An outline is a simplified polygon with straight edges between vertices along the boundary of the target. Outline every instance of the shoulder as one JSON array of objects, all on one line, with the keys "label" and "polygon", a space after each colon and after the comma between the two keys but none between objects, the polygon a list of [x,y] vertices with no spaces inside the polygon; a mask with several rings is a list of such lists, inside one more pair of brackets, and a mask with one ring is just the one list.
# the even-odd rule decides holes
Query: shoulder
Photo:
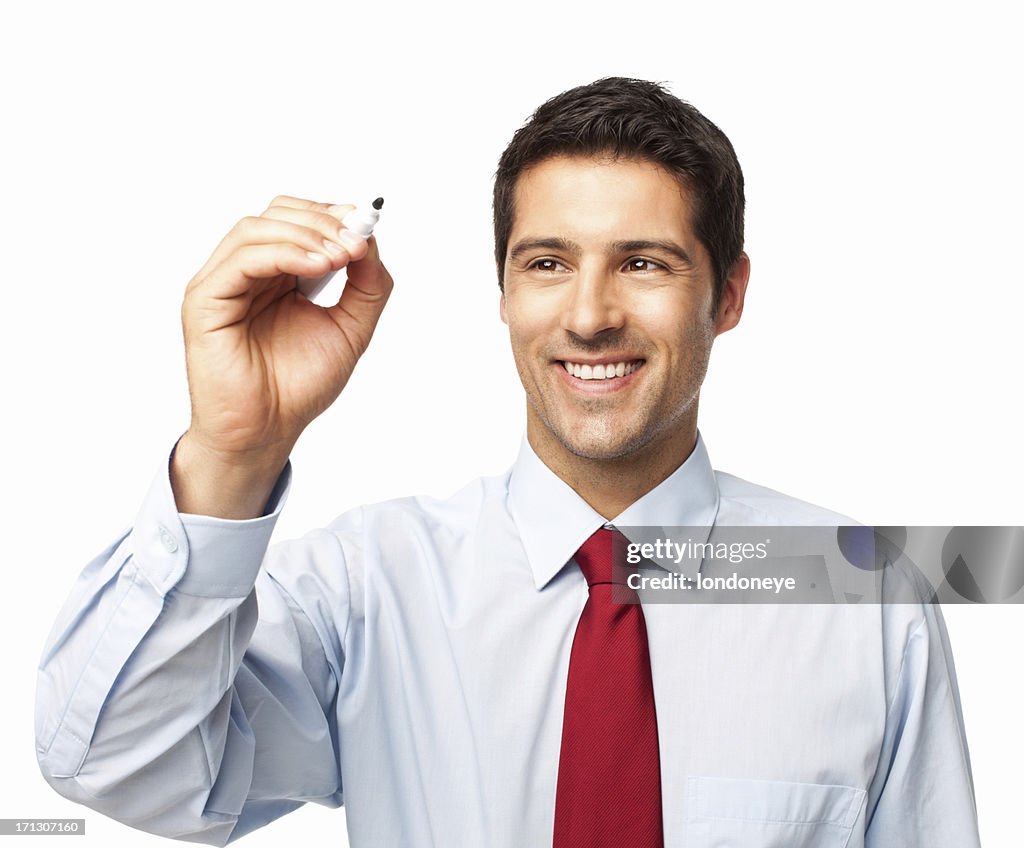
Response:
[{"label": "shoulder", "polygon": [[727,524],[822,525],[856,525],[860,523],[850,517],[826,508],[751,482],[721,471],[715,470],[720,497],[718,524]]},{"label": "shoulder", "polygon": [[417,536],[421,533],[449,535],[462,535],[479,529],[480,523],[489,515],[502,512],[505,508],[509,476],[508,472],[498,475],[479,477],[467,483],[454,493],[446,497],[423,495],[406,496],[360,506],[337,517],[326,529],[340,536],[360,535],[381,538],[380,533],[397,542],[396,536]]},{"label": "shoulder", "polygon": [[[926,640],[929,635],[941,643],[945,638],[941,613],[935,601],[935,589],[918,567],[899,551],[887,552],[884,568],[870,573],[853,566],[844,552],[842,543],[832,532],[825,535],[837,544],[823,548],[823,554],[829,563],[830,578],[836,591],[847,587],[846,579],[850,579],[849,588],[860,594],[871,594],[875,602],[869,607],[880,610],[880,621],[891,668],[899,668],[901,654],[915,636]],[[849,516],[728,474],[715,471],[721,499],[716,524],[722,526],[779,526],[824,528],[850,526],[872,531],[869,536],[873,545],[890,544],[887,539]],[[866,589],[856,580],[870,578]],[[816,541],[827,537],[813,536]]]}]

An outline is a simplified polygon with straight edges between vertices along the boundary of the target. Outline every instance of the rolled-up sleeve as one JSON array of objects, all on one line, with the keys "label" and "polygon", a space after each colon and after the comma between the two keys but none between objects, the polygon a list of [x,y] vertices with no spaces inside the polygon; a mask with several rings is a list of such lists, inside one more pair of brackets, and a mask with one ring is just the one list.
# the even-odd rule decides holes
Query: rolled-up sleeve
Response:
[{"label": "rolled-up sleeve", "polygon": [[[342,801],[336,725],[331,710],[343,661],[336,641],[325,631],[335,623],[309,619],[301,601],[264,567],[274,561],[315,562],[331,574],[344,574],[344,558],[336,535],[322,531],[268,550],[271,534],[285,499],[291,467],[282,472],[264,517],[239,522],[177,513],[166,467],[157,475],[130,530],[96,558],[82,572],[48,639],[38,673],[36,717],[37,756],[45,778],[60,794],[132,826],[166,836],[221,845],[311,800],[337,807]],[[345,580],[333,588],[332,615],[346,616]]]}]

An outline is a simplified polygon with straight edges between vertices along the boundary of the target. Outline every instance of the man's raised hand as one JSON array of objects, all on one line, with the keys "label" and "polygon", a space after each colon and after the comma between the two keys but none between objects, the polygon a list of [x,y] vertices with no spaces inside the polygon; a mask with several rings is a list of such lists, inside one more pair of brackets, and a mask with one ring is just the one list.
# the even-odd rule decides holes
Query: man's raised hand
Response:
[{"label": "man's raised hand", "polygon": [[[170,474],[179,511],[238,518],[258,516],[296,440],[307,425],[337,398],[366,348],[392,288],[392,279],[378,257],[375,239],[367,241],[346,231],[339,222],[352,206],[336,206],[279,195],[260,216],[243,218],[226,236],[187,287],[182,312],[192,416],[191,425],[177,446]],[[296,277],[316,277],[348,265],[348,279],[339,301],[331,307],[316,306],[296,291]]]}]

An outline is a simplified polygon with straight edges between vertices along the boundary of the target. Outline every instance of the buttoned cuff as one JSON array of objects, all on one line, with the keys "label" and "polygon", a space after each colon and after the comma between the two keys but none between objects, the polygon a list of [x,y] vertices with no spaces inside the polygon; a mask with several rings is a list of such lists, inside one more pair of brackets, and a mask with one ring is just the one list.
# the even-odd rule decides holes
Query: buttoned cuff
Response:
[{"label": "buttoned cuff", "polygon": [[291,463],[287,463],[273,489],[263,516],[251,519],[233,520],[178,512],[169,477],[170,457],[155,477],[137,515],[132,531],[133,557],[140,571],[162,595],[172,590],[195,596],[225,598],[246,597],[252,589],[279,515],[286,501],[291,479]]}]

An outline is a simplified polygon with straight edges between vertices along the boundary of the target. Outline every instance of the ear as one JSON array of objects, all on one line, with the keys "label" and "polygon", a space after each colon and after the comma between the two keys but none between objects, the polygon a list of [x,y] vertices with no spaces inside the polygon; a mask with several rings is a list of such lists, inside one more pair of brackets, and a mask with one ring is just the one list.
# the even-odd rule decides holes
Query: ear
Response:
[{"label": "ear", "polygon": [[499,311],[500,317],[503,323],[508,324],[508,319],[506,305],[506,300],[504,291],[502,291],[500,296]]},{"label": "ear", "polygon": [[745,252],[741,252],[739,259],[733,264],[727,276],[718,309],[715,324],[715,332],[716,336],[733,328],[739,323],[743,310],[746,291],[750,273],[750,261],[748,256]]}]

